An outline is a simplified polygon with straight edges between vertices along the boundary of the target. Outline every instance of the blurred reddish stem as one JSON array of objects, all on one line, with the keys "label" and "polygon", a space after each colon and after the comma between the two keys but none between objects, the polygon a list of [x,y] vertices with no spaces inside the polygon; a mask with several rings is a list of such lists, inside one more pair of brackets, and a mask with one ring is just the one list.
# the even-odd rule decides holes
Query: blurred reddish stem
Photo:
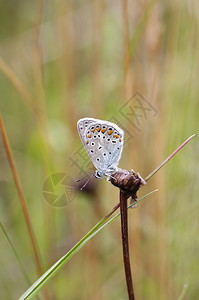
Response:
[{"label": "blurred reddish stem", "polygon": [[37,109],[35,104],[35,100],[31,95],[24,85],[13,71],[5,62],[1,57],[0,59],[0,70],[9,81],[15,89],[20,96],[19,99],[22,99],[28,108],[36,114],[37,114]]},{"label": "blurred reddish stem", "polygon": [[22,191],[21,185],[17,172],[9,143],[1,115],[0,116],[0,131],[2,138],[4,146],[8,160],[14,179],[19,198],[24,216],[29,235],[30,238],[36,264],[38,275],[41,276],[43,272],[40,259],[39,252],[31,222],[27,206],[24,195]]}]

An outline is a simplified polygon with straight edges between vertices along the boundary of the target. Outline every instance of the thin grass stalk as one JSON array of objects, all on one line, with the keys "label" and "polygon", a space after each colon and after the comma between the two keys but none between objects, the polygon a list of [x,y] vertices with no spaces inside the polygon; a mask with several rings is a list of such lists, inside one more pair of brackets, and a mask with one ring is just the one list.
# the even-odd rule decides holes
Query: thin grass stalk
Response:
[{"label": "thin grass stalk", "polygon": [[[128,231],[127,207],[127,202],[128,196],[124,195],[120,189],[120,200],[121,220],[122,235],[123,255],[124,267],[125,271],[127,288],[128,292],[129,300],[133,300],[135,299],[133,286],[133,282],[131,272],[130,259],[129,252]],[[190,137],[183,143],[166,159],[148,176],[147,176],[145,181],[147,181],[167,162],[181,149],[196,135],[193,135]]]},{"label": "thin grass stalk", "polygon": [[[128,197],[127,197],[120,191],[120,200],[121,222],[122,243],[123,247],[123,257],[124,265],[128,295],[130,300],[134,300],[134,294],[132,277],[131,272],[130,259],[129,252],[128,231],[127,208],[127,201]],[[128,1],[126,0],[122,0],[122,16],[123,30],[124,64],[125,89],[126,98],[130,97],[128,95],[132,93],[132,88],[133,82],[131,66],[130,43],[129,29],[128,18]]]},{"label": "thin grass stalk", "polygon": [[175,155],[195,136],[195,134],[194,134],[187,139],[170,155],[156,168],[145,178],[146,183],[156,172],[157,172]]},{"label": "thin grass stalk", "polygon": [[2,58],[0,58],[0,70],[12,85],[15,89],[30,111],[36,112],[35,102],[33,98],[24,85],[11,68],[6,64]]},{"label": "thin grass stalk", "polygon": [[20,79],[17,76],[11,68],[0,58],[0,70],[12,85],[29,110],[32,111],[39,129],[43,144],[45,148],[45,152],[43,156],[46,167],[48,170],[48,164],[47,160],[49,148],[47,145],[46,141],[48,136],[47,133],[46,125],[44,123],[44,118],[42,115],[40,107],[38,107],[36,99],[34,99]]},{"label": "thin grass stalk", "polygon": [[19,256],[17,253],[17,252],[6,231],[2,223],[0,221],[0,227],[12,251],[21,269],[24,276],[24,277],[29,285],[31,284],[31,282],[27,273]]},{"label": "thin grass stalk", "polygon": [[[10,245],[11,250],[17,261],[19,265],[24,276],[24,277],[29,285],[31,285],[32,284],[29,278],[29,276],[25,269],[21,260],[15,248],[6,231],[2,223],[0,221],[0,227],[4,235],[6,240],[7,240],[9,247]],[[38,295],[36,299],[41,300],[41,299]]]},{"label": "thin grass stalk", "polygon": [[126,0],[122,0],[122,16],[123,30],[123,34],[124,60],[124,68],[125,86],[125,90],[126,98],[128,98],[131,93],[132,95],[132,88],[133,82],[131,66],[131,62],[130,43],[129,29],[128,18],[128,1]]},{"label": "thin grass stalk", "polygon": [[[153,8],[148,19],[144,37],[145,41],[145,52],[148,70],[146,79],[147,81],[147,87],[150,87],[148,99],[153,99],[153,104],[158,112],[158,131],[154,126],[157,121],[153,117],[153,124],[155,132],[154,139],[154,144],[158,146],[158,152],[156,147],[153,147],[152,153],[148,150],[148,159],[152,159],[155,165],[159,164],[163,155],[165,139],[164,140],[165,132],[163,109],[163,103],[158,100],[162,97],[161,92],[161,65],[162,61],[158,57],[162,37],[160,32],[162,27],[161,10],[158,1]],[[168,292],[166,287],[168,282],[168,271],[169,265],[168,261],[166,237],[166,214],[167,200],[165,194],[165,172],[160,172],[154,179],[153,183],[160,188],[160,194],[156,196],[156,204],[152,211],[151,217],[156,227],[155,239],[150,239],[148,242],[148,248],[157,248],[157,251],[151,254],[151,258],[148,262],[148,276],[153,277],[156,282],[158,282],[159,287],[157,291],[158,298],[163,299]],[[158,267],[155,262],[158,260]]]},{"label": "thin grass stalk", "polygon": [[[63,82],[63,115],[66,122],[66,126],[68,127],[71,132],[73,132],[75,127],[74,122],[78,117],[78,111],[76,106],[76,102],[78,102],[77,96],[75,92],[77,88],[79,80],[77,73],[77,58],[78,40],[78,36],[76,32],[75,7],[75,1],[68,1],[66,6],[60,1],[59,5],[59,9],[60,13],[66,16],[61,18],[60,23],[60,31],[62,43],[62,50],[64,54],[62,58],[61,73],[61,78]],[[67,102],[66,99],[70,99]],[[70,100],[73,99],[73,101]]]},{"label": "thin grass stalk", "polygon": [[150,16],[153,8],[155,4],[156,6],[157,0],[152,0],[147,3],[146,7],[142,16],[140,16],[138,24],[136,25],[134,33],[132,39],[131,37],[130,46],[131,59],[132,59],[136,52],[136,48],[138,44],[139,40],[143,33],[146,27],[148,19]]},{"label": "thin grass stalk", "polygon": [[23,212],[26,225],[29,235],[34,256],[35,263],[37,270],[37,272],[39,276],[41,275],[43,271],[38,247],[34,233],[29,214],[25,198],[22,189],[19,177],[16,169],[14,160],[9,143],[8,139],[3,122],[1,115],[0,116],[0,130],[3,142],[7,157],[11,170],[14,180],[17,191],[22,209]]},{"label": "thin grass stalk", "polygon": [[93,21],[93,25],[92,44],[93,42],[92,51],[92,61],[91,68],[92,90],[92,115],[96,115],[97,112],[99,115],[103,115],[103,114],[102,107],[103,109],[102,100],[102,90],[101,83],[102,85],[101,74],[101,68],[102,62],[101,58],[102,48],[101,50],[102,44],[102,25],[103,19],[102,19],[104,7],[104,5],[103,1],[95,1],[92,10]]},{"label": "thin grass stalk", "polygon": [[47,169],[49,168],[46,158],[50,157],[49,153],[50,149],[49,136],[47,121],[46,112],[46,97],[45,93],[44,74],[44,66],[42,49],[41,40],[41,29],[44,12],[45,0],[37,0],[36,5],[35,27],[33,43],[33,47],[34,69],[33,68],[34,73],[35,89],[38,109],[35,116],[41,136],[43,142],[44,152],[43,156]]},{"label": "thin grass stalk", "polygon": [[44,77],[44,70],[43,65],[44,67],[42,50],[40,38],[42,21],[43,20],[44,8],[45,0],[37,0],[36,5],[36,18],[35,23],[34,42],[33,46],[34,62],[35,60],[34,67],[34,71],[35,85],[37,101],[42,113],[38,116],[40,118],[40,122],[42,122],[42,127],[44,128],[46,127],[45,114],[45,98]]},{"label": "thin grass stalk", "polygon": [[188,288],[188,284],[184,284],[184,286],[180,294],[177,299],[178,300],[183,300]]},{"label": "thin grass stalk", "polygon": [[[20,300],[26,299],[30,299],[39,292],[39,291],[65,264],[67,262],[71,259],[73,255],[79,251],[83,246],[86,243],[94,236],[105,227],[107,226],[121,214],[119,213],[113,217],[103,225],[104,222],[120,207],[120,203],[118,203],[111,211],[92,228],[77,244],[58,261],[37,280],[19,299]],[[190,141],[193,136],[194,138],[194,135],[190,137],[180,146],[168,157],[172,158],[180,149],[186,145],[188,141]],[[131,207],[142,200],[147,196],[154,192],[154,191],[150,193],[149,193],[137,201],[127,207],[129,208]],[[146,177],[146,181],[147,181],[157,172],[152,172]],[[163,165],[162,162],[155,170],[158,168],[160,169]],[[164,162],[169,160],[167,158]],[[130,259],[128,263],[130,264]]]},{"label": "thin grass stalk", "polygon": [[[53,276],[57,274],[57,273],[65,264],[67,262],[93,237],[117,218],[121,215],[118,213],[109,220],[107,221],[108,218],[119,208],[120,204],[119,202],[112,210],[93,227],[80,241],[76,243],[74,247],[73,247],[60,259],[37,280],[18,300],[22,300],[26,299],[27,300],[32,299],[33,296],[37,295],[37,294],[41,289]],[[132,204],[128,206],[128,209],[132,207],[137,203],[141,201],[145,198],[158,190],[157,189],[147,194]]]}]

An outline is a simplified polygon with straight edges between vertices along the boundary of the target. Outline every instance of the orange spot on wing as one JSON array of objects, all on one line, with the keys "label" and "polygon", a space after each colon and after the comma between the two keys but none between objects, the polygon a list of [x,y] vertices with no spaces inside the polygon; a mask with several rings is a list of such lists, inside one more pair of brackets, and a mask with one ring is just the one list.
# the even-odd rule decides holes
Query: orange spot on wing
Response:
[{"label": "orange spot on wing", "polygon": [[87,139],[86,144],[88,144],[89,143]]},{"label": "orange spot on wing", "polygon": [[115,134],[114,133],[113,137],[119,138],[119,135]]},{"label": "orange spot on wing", "polygon": [[100,131],[103,133],[108,129],[104,128]]},{"label": "orange spot on wing", "polygon": [[95,129],[93,129],[90,131],[94,133]]},{"label": "orange spot on wing", "polygon": [[98,132],[102,129],[100,127],[95,129],[98,131]]},{"label": "orange spot on wing", "polygon": [[86,137],[91,138],[91,134],[87,134],[89,135]]},{"label": "orange spot on wing", "polygon": [[119,140],[121,143],[121,138]]},{"label": "orange spot on wing", "polygon": [[113,132],[113,130],[108,130],[107,134],[108,132],[108,135],[111,135]]}]

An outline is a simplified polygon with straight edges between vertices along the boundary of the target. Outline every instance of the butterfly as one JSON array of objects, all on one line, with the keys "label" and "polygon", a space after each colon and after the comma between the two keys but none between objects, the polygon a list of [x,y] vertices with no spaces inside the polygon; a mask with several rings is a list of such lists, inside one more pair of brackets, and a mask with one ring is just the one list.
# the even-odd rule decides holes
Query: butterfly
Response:
[{"label": "butterfly", "polygon": [[77,128],[82,142],[92,162],[96,169],[94,176],[97,178],[107,177],[107,181],[114,172],[118,170],[117,166],[121,157],[122,152],[123,148],[124,134],[123,130],[115,124],[110,122],[92,118],[81,118],[77,123]]}]

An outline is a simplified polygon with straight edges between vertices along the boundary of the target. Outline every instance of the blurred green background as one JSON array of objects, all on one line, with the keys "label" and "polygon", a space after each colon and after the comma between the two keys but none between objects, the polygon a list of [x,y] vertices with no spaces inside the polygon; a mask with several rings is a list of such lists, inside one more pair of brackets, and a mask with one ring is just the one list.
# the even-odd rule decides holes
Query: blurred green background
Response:
[{"label": "blurred green background", "polygon": [[[165,158],[187,138],[198,131],[199,105],[198,97],[199,93],[199,1],[108,1],[102,0],[88,1],[39,1],[5,0],[0,2],[0,110],[12,151],[38,245],[45,271],[64,254],[119,201],[118,190],[104,180],[93,179],[91,192],[77,192],[73,189],[69,190],[71,204],[53,205],[43,197],[42,192],[46,178],[53,174],[63,173],[75,180],[82,177],[82,167],[84,172],[90,171],[89,159],[79,157],[82,148],[76,125],[79,118],[90,117],[113,121],[124,129],[126,141],[119,166],[128,170],[132,168],[145,178]],[[199,174],[197,167],[199,156],[198,135],[139,191],[139,197],[158,187],[159,191],[140,203],[137,209],[129,210],[130,249],[136,299],[178,299],[184,285],[189,285],[183,299],[197,299],[199,292],[199,221],[198,186]],[[93,239],[52,279],[46,288],[47,297],[41,293],[40,299],[89,299],[98,300],[127,299],[127,294],[123,266],[120,229],[120,220],[118,219]],[[0,219],[25,268],[32,283],[38,278],[29,236],[3,143],[0,138]],[[1,299],[17,299],[29,285],[1,230],[0,261],[0,289]],[[62,193],[58,184],[55,192]],[[71,160],[79,161],[76,165]]]}]

